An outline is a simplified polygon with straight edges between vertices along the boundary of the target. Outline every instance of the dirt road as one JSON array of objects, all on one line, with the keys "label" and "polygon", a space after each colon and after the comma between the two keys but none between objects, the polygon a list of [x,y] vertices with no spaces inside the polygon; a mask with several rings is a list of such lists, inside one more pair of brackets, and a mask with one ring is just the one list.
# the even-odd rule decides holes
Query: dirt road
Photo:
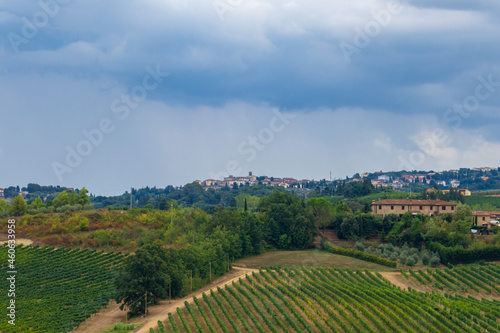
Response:
[{"label": "dirt road", "polygon": [[[148,308],[149,314],[147,318],[135,318],[128,323],[135,323],[138,328],[133,332],[140,333],[148,333],[150,327],[156,328],[158,320],[167,321],[169,312],[175,312],[177,307],[184,307],[184,302],[194,303],[193,296],[201,298],[203,293],[208,293],[212,288],[215,292],[218,287],[223,287],[235,281],[247,274],[259,271],[255,269],[233,267],[232,271],[218,278],[210,284],[188,296],[178,300],[174,300],[170,303],[168,301],[162,301],[159,305]],[[99,333],[112,328],[116,323],[124,321],[125,316],[125,312],[119,309],[119,305],[112,300],[104,310],[91,317],[80,325],[74,332],[81,333]]]},{"label": "dirt road", "polygon": [[[16,238],[15,240],[16,246],[21,245],[27,246],[33,244],[33,241],[29,239],[21,238]],[[6,234],[4,235],[0,235],[0,243],[7,242],[8,239]]]},{"label": "dirt road", "polygon": [[381,270],[380,274],[394,285],[401,288],[401,289],[406,290],[410,287],[418,291],[425,292],[430,290],[428,290],[424,289],[422,285],[415,283],[413,283],[407,280],[404,280],[401,273],[399,272],[382,272]]}]

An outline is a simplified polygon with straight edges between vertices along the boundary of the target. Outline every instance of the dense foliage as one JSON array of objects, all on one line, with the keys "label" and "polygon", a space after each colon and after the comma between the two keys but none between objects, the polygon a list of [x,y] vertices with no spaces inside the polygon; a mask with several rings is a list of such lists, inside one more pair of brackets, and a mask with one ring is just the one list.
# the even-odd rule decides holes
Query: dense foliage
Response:
[{"label": "dense foliage", "polygon": [[293,195],[276,191],[268,196],[261,199],[259,206],[259,211],[265,214],[263,220],[266,225],[269,243],[280,249],[296,249],[307,248],[312,246],[313,239],[316,233],[316,226],[313,220],[307,212],[304,201]]},{"label": "dense foliage", "polygon": [[475,248],[467,249],[460,245],[452,247],[446,247],[436,242],[431,242],[429,245],[429,249],[438,253],[439,253],[443,263],[459,264],[460,263],[472,263],[477,262],[482,260],[495,261],[500,260],[500,246],[487,246],[479,248]]},{"label": "dense foliage", "polygon": [[360,251],[350,249],[346,249],[332,246],[326,242],[322,241],[321,244],[321,248],[331,253],[352,257],[363,260],[379,264],[385,266],[395,268],[397,267],[397,262],[393,260],[388,259],[375,255],[367,253]]}]

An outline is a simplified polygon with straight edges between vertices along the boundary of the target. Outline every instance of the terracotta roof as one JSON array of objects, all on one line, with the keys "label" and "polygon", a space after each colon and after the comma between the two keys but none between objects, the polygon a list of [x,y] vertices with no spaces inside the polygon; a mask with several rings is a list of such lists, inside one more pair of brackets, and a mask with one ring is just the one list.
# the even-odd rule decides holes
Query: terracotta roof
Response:
[{"label": "terracotta roof", "polygon": [[448,202],[441,200],[429,200],[407,199],[386,199],[384,200],[374,201],[373,200],[372,205],[411,205],[418,206],[422,205],[437,206],[457,206],[457,204],[456,203]]},{"label": "terracotta roof", "polygon": [[496,215],[500,212],[486,211],[475,211],[474,210],[473,215],[480,216],[489,216]]}]

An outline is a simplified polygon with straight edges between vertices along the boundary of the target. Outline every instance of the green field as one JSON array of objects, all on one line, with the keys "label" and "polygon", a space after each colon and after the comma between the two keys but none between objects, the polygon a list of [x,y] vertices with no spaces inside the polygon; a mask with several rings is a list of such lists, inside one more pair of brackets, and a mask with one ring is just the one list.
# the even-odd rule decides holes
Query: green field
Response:
[{"label": "green field", "polygon": [[[496,300],[478,299],[461,295],[452,295],[440,292],[420,292],[413,290],[406,291],[392,285],[379,274],[364,270],[321,268],[285,269],[263,270],[226,288],[194,300],[192,304],[185,303],[185,307],[169,314],[166,322],[160,322],[155,332],[261,332],[436,332],[500,332],[500,302]],[[490,278],[500,273],[499,266],[491,268]],[[437,278],[438,272],[431,279],[448,279],[445,277]],[[449,281],[450,286],[454,288],[459,285]]]},{"label": "green field", "polygon": [[465,203],[472,207],[474,211],[475,210],[500,210],[500,197],[486,196],[473,195],[473,196],[464,197],[465,201]]},{"label": "green field", "polygon": [[[106,305],[113,296],[114,291],[113,278],[116,267],[120,265],[124,256],[119,253],[104,253],[93,250],[84,250],[65,248],[54,249],[54,247],[25,247],[17,246],[15,256],[15,303],[16,311],[15,326],[8,324],[5,310],[9,304],[11,297],[7,297],[10,282],[5,278],[0,279],[0,305],[4,313],[0,325],[0,332],[68,332]],[[8,247],[0,247],[0,268],[6,274],[13,269],[8,267]]]},{"label": "green field", "polygon": [[312,267],[325,267],[327,268],[334,267],[358,269],[362,269],[366,268],[371,270],[386,271],[391,271],[395,270],[388,267],[365,261],[345,256],[332,254],[321,250],[310,250],[306,251],[275,251],[267,252],[258,256],[237,260],[233,265],[252,268],[269,267],[287,267],[291,268]]}]

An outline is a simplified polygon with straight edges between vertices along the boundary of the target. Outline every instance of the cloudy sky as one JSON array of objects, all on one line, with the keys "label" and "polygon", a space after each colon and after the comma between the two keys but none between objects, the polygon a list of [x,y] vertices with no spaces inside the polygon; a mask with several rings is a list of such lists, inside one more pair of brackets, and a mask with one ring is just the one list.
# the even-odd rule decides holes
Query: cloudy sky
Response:
[{"label": "cloudy sky", "polygon": [[122,192],[129,187],[181,185],[194,180],[247,174],[316,179],[350,176],[359,171],[438,170],[480,166],[500,166],[500,2],[494,0],[395,1],[339,0],[84,0],[0,1],[0,187],[33,183],[89,188],[91,192],[108,195]]}]

